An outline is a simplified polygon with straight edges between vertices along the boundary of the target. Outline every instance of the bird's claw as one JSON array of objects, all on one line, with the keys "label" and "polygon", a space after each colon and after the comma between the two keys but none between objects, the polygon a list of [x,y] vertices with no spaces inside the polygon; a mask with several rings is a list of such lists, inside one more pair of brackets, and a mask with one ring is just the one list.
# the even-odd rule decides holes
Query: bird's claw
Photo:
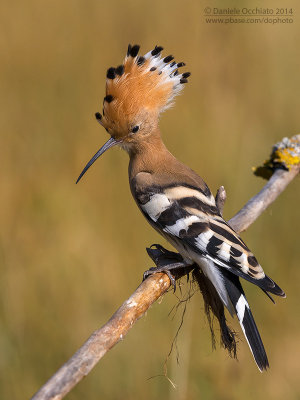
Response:
[{"label": "bird's claw", "polygon": [[172,264],[171,264],[164,267],[153,267],[148,270],[144,272],[143,277],[143,281],[149,276],[154,274],[157,273],[162,272],[166,274],[169,278],[171,282],[172,287],[173,285],[174,292],[175,294],[176,288],[176,280],[175,278],[170,271],[172,268]]},{"label": "bird's claw", "polygon": [[158,272],[162,272],[166,273],[170,280],[175,292],[176,288],[176,277],[171,273],[177,269],[182,269],[187,267],[187,265],[180,254],[170,251],[166,249],[162,246],[158,244],[153,244],[147,250],[148,254],[153,261],[156,265],[156,267],[153,267],[148,270],[144,272],[143,280],[147,278],[148,276]]}]

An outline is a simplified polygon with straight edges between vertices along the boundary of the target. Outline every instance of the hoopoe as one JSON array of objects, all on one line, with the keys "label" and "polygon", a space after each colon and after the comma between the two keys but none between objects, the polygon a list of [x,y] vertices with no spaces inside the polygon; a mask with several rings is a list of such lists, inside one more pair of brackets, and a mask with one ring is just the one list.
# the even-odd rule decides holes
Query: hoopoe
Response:
[{"label": "hoopoe", "polygon": [[95,160],[111,147],[118,145],[128,152],[130,158],[129,167],[129,181],[132,194],[139,208],[150,224],[155,229],[175,247],[183,258],[184,265],[189,266],[193,264],[197,266],[198,281],[206,303],[218,317],[222,334],[230,337],[223,339],[225,343],[233,340],[234,335],[227,326],[224,314],[224,305],[232,316],[236,314],[253,356],[260,371],[268,368],[269,364],[263,344],[239,279],[241,277],[258,286],[272,299],[269,293],[285,297],[285,293],[272,279],[267,276],[253,254],[239,236],[224,220],[208,187],[201,177],[188,167],[176,159],[167,149],[162,140],[158,124],[160,114],[172,105],[174,97],[180,93],[190,73],[179,73],[179,69],[185,63],[175,63],[172,55],[162,58],[161,53],[164,48],[157,46],[143,56],[138,56],[139,45],[129,46],[123,65],[107,69],[106,92],[103,103],[103,115],[96,113],[97,120],[104,127],[111,137],[96,153],[83,170],[78,179],[77,183]]}]

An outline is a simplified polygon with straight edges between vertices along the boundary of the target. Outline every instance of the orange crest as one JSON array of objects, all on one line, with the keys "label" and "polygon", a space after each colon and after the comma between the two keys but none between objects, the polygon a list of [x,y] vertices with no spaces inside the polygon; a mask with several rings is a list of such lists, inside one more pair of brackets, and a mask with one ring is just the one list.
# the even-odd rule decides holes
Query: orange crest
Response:
[{"label": "orange crest", "polygon": [[99,112],[96,116],[99,122],[108,130],[113,129],[124,130],[128,129],[128,125],[133,121],[135,116],[144,111],[157,116],[172,105],[173,98],[179,94],[190,73],[179,74],[178,68],[185,65],[184,63],[176,63],[171,55],[161,59],[162,47],[158,46],[143,56],[138,56],[139,46],[135,45],[133,46],[129,45],[127,54],[125,58],[124,63],[116,68],[110,67],[107,72],[106,93],[103,104],[103,118]]}]

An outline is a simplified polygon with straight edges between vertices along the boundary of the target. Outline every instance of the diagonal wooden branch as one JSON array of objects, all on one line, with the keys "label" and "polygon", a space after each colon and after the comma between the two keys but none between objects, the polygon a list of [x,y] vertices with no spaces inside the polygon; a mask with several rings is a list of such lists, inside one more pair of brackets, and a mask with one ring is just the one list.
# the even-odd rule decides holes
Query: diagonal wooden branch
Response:
[{"label": "diagonal wooden branch", "polygon": [[234,230],[239,233],[245,231],[280,194],[284,191],[287,186],[296,176],[300,170],[300,165],[295,165],[288,171],[281,169],[277,169],[267,183],[259,193],[250,199],[242,209],[233,217],[229,221],[229,223]]},{"label": "diagonal wooden branch", "polygon": [[[166,274],[162,273],[157,273],[148,277],[122,305],[115,313],[107,323],[93,333],[87,341],[82,346],[49,380],[32,398],[32,400],[58,400],[63,398],[78,383],[85,377],[105,354],[125,336],[137,320],[143,316],[150,306],[170,288],[170,280]],[[248,228],[257,218],[279,195],[296,176],[300,170],[300,164],[291,167],[288,171],[280,169],[276,171],[261,191],[251,199],[229,222],[233,229],[240,232]],[[220,187],[216,197],[217,204],[221,212],[223,208],[226,196],[224,188]]]},{"label": "diagonal wooden branch", "polygon": [[99,329],[95,331],[83,345],[49,380],[32,398],[33,400],[42,399],[61,399],[84,377],[88,374],[99,360],[116,344],[123,339],[133,325],[161,295],[165,293],[170,286],[170,281],[167,275],[163,273],[158,273],[147,278],[113,315],[108,322]]}]

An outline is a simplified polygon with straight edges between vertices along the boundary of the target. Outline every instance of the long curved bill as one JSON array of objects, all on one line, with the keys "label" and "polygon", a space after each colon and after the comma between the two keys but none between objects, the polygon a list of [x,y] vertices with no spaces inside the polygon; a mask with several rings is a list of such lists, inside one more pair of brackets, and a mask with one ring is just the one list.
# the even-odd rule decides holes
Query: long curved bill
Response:
[{"label": "long curved bill", "polygon": [[79,182],[82,177],[90,167],[105,151],[119,143],[118,141],[111,137],[97,152],[87,164],[79,176],[76,182],[76,184]]}]

